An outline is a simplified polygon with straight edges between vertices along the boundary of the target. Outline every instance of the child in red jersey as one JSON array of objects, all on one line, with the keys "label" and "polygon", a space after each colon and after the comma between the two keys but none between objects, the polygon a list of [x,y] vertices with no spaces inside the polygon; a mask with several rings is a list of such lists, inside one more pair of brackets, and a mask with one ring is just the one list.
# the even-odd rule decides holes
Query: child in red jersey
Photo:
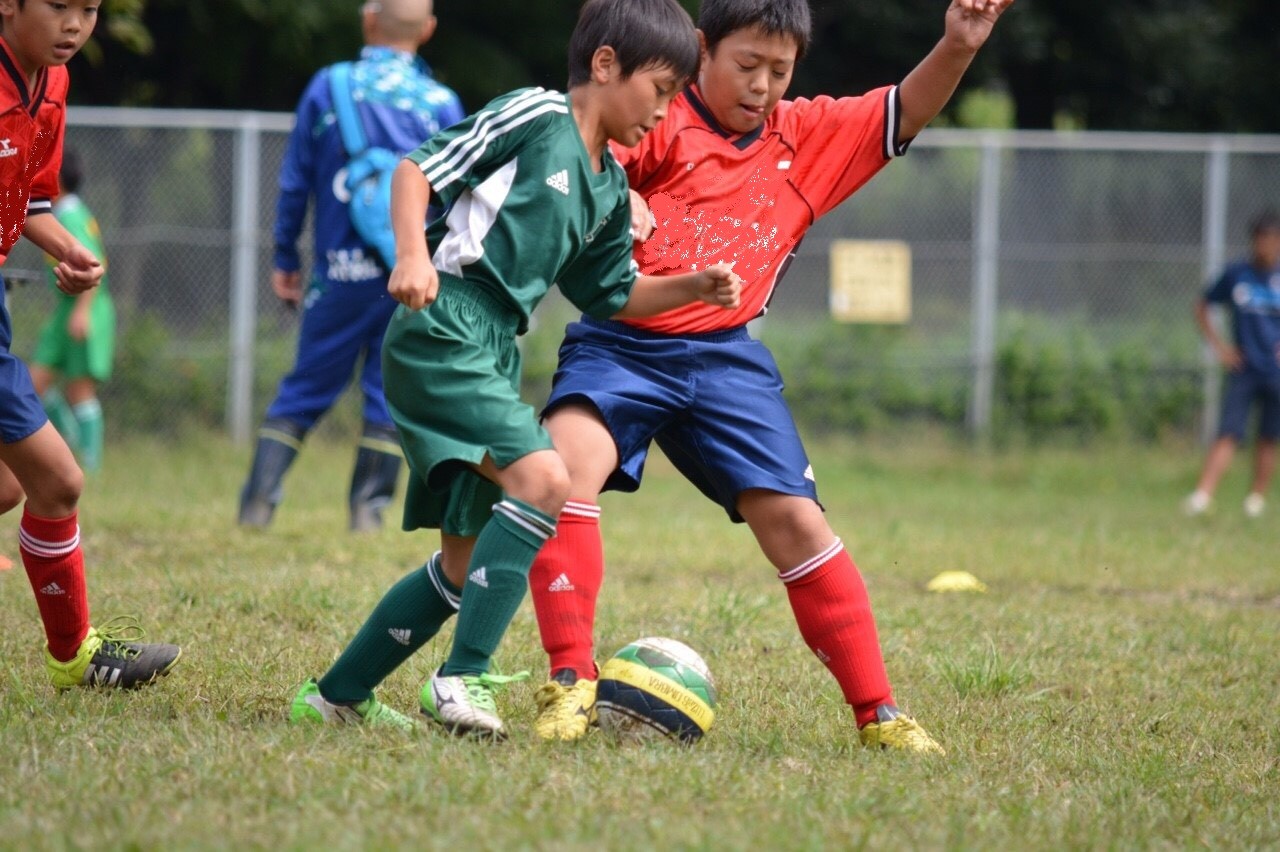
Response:
[{"label": "child in red jersey", "polygon": [[[132,619],[116,618],[95,629],[90,623],[77,511],[84,476],[67,445],[47,419],[25,365],[9,351],[12,340],[10,319],[0,286],[0,514],[15,507],[26,498],[19,534],[20,555],[36,596],[47,639],[45,664],[54,687],[97,686],[124,688],[143,685],[169,672],[181,652],[175,645],[139,643],[142,633]],[[98,0],[0,0],[0,265],[23,234],[58,263],[52,271],[62,291],[75,294],[96,286],[104,273],[100,261],[59,223],[51,213],[62,156],[68,82],[65,65],[90,37],[97,19]]]},{"label": "child in red jersey", "polygon": [[677,468],[736,522],[746,522],[783,583],[804,641],[834,675],[853,711],[863,744],[942,753],[932,736],[895,706],[866,589],[857,568],[822,514],[811,467],[782,394],[782,380],[767,348],[747,334],[746,323],[763,313],[793,252],[813,222],[847,198],[906,147],[947,102],[972,59],[1012,0],[951,0],[941,41],[902,82],[856,97],[782,100],[796,64],[807,46],[811,24],[807,0],[703,0],[698,22],[703,53],[698,81],[673,102],[666,119],[636,147],[616,152],[631,184],[653,210],[657,231],[634,255],[645,274],[729,262],[744,282],[738,310],[712,312],[694,304],[649,318],[602,322],[586,318],[568,328],[544,422],[572,475],[572,487],[555,536],[542,549],[529,578],[543,644],[550,657],[551,680],[539,689],[537,731],[543,738],[569,740],[584,735],[593,715],[595,676],[592,629],[604,566],[596,496],[603,490],[637,490],[649,444],[654,439]]}]

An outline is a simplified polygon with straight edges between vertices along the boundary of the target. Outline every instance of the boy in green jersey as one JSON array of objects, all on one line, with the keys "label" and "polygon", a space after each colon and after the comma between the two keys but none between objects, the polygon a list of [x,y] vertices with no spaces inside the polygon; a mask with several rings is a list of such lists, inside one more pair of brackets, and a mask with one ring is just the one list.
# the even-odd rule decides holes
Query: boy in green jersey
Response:
[{"label": "boy in green jersey", "polygon": [[[383,353],[384,387],[411,472],[406,495],[404,529],[440,528],[443,550],[391,588],[327,675],[303,685],[292,704],[292,719],[408,725],[410,720],[374,700],[373,688],[436,633],[456,610],[458,621],[450,656],[421,691],[422,711],[453,732],[505,737],[492,690],[510,679],[489,673],[491,657],[526,592],[528,569],[542,544],[555,533],[557,516],[569,492],[569,473],[532,408],[519,398],[520,358],[514,339],[526,330],[533,310],[553,284],[585,313],[598,318],[647,316],[698,300],[732,309],[738,303],[741,281],[724,265],[668,277],[640,276],[631,258],[631,215],[625,174],[607,148],[610,140],[631,147],[654,127],[698,65],[698,44],[691,19],[674,0],[588,0],[570,41],[569,92],[524,89],[501,96],[465,121],[435,135],[399,164],[391,200],[398,258],[387,289],[401,305],[388,327]],[[431,199],[447,210],[423,232],[422,221]]]},{"label": "boy in green jersey", "polygon": [[[115,311],[108,287],[108,276],[105,272],[97,287],[77,294],[58,293],[57,306],[42,329],[30,365],[32,384],[41,396],[47,413],[87,472],[97,471],[101,464],[103,447],[103,415],[96,388],[111,376],[115,339]],[[92,212],[78,194],[84,174],[80,159],[73,150],[66,149],[59,174],[60,195],[52,209],[59,223],[107,266],[100,228]],[[53,258],[49,257],[49,281],[56,288]],[[62,390],[54,386],[61,379]]]}]

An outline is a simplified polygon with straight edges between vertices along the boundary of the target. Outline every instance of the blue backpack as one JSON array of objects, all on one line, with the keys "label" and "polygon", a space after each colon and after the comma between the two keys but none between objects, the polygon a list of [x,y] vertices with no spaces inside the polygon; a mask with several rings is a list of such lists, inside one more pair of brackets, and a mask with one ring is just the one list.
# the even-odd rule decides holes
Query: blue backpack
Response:
[{"label": "blue backpack", "polygon": [[330,73],[331,92],[343,145],[349,158],[344,184],[350,196],[348,211],[354,228],[366,244],[376,250],[388,271],[395,266],[395,242],[391,222],[390,206],[392,174],[403,157],[385,148],[369,146],[352,97],[350,81],[351,62],[343,62],[333,66]]}]

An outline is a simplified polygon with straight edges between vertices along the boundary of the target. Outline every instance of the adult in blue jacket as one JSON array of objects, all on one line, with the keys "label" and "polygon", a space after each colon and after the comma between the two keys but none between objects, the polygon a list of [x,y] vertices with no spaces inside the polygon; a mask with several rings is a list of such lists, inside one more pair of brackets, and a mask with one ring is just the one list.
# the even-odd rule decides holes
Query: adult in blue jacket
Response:
[{"label": "adult in blue jacket", "polygon": [[[359,369],[364,421],[349,492],[350,528],[360,531],[381,527],[381,512],[393,496],[401,464],[400,445],[383,394],[380,353],[385,329],[397,303],[386,293],[389,271],[375,249],[360,238],[351,222],[343,177],[348,158],[336,119],[328,66],[313,76],[300,101],[281,171],[274,234],[273,291],[284,303],[304,308],[294,368],[282,379],[260,429],[252,466],[240,496],[239,523],[246,526],[268,526],[283,495],[283,479],[310,430],[335,402]],[[365,45],[350,71],[351,94],[369,145],[402,154],[414,149],[436,132],[465,116],[456,93],[437,82],[416,51],[432,37],[436,25],[431,0],[381,0],[364,4],[361,13]],[[314,199],[314,253],[312,274],[304,292],[298,244],[310,199]]]}]

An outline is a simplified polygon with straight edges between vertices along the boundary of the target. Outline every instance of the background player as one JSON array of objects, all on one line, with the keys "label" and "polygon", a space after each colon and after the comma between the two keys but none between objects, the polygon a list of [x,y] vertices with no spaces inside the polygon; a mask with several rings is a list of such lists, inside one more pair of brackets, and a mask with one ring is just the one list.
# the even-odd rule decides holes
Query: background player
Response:
[{"label": "background player", "polygon": [[[1255,402],[1260,410],[1252,481],[1243,505],[1247,517],[1259,517],[1265,509],[1265,497],[1276,463],[1276,442],[1280,435],[1280,213],[1268,210],[1256,217],[1251,226],[1251,256],[1228,265],[1216,281],[1207,288],[1194,308],[1198,326],[1229,374],[1216,439],[1209,450],[1196,488],[1185,502],[1185,511],[1194,516],[1209,510],[1219,482],[1230,465],[1237,446],[1245,440],[1248,417]],[[1234,343],[1222,341],[1207,312],[1211,304],[1224,305],[1229,311]]]},{"label": "background player", "polygon": [[[386,293],[388,271],[374,249],[363,242],[351,223],[346,198],[335,194],[336,178],[348,161],[334,113],[329,66],[315,74],[301,99],[282,168],[276,215],[273,290],[287,304],[304,306],[294,368],[283,378],[261,426],[252,466],[240,495],[239,524],[258,527],[268,525],[283,494],[282,481],[312,427],[334,405],[360,364],[360,385],[363,396],[363,425],[349,491],[350,528],[363,532],[381,527],[381,511],[393,496],[401,463],[398,441],[383,392],[380,353],[385,329],[396,304]],[[455,92],[436,82],[416,51],[433,36],[436,24],[431,0],[382,0],[362,6],[362,30],[366,44],[350,73],[353,96],[369,145],[405,153],[464,114]],[[314,270],[304,299],[297,244],[310,197],[314,197]]]},{"label": "background player", "polygon": [[[101,465],[104,440],[104,419],[96,388],[111,376],[115,338],[115,310],[108,288],[107,264],[99,225],[94,215],[78,194],[85,173],[80,158],[73,150],[66,150],[59,173],[60,194],[52,209],[56,219],[102,263],[104,272],[98,286],[76,294],[59,293],[57,307],[41,331],[30,367],[32,381],[50,418],[74,452],[85,471],[97,471]],[[58,288],[53,273],[54,259],[48,256],[50,283]],[[65,383],[61,391],[53,385],[60,379]]]},{"label": "background player", "polygon": [[781,99],[810,38],[810,11],[805,0],[703,0],[699,16],[702,58],[698,81],[674,101],[668,119],[635,148],[617,152],[632,186],[648,201],[659,227],[635,255],[644,273],[726,261],[745,280],[741,306],[731,313],[694,305],[644,320],[602,321],[586,318],[568,328],[544,422],[571,473],[572,487],[554,539],[543,549],[530,573],[530,586],[552,675],[538,693],[537,733],[546,738],[573,739],[585,733],[593,712],[596,676],[592,630],[604,565],[596,496],[604,489],[638,489],[648,445],[654,439],[679,470],[735,520],[747,523],[783,583],[803,638],[832,672],[854,711],[862,742],[939,753],[942,747],[894,705],[866,589],[857,568],[823,516],[811,467],[781,392],[782,381],[770,352],[747,334],[746,323],[764,312],[790,257],[815,219],[834,208],[899,154],[947,102],[970,62],[1011,0],[953,0],[946,12],[943,39],[901,83],[852,98]]}]

